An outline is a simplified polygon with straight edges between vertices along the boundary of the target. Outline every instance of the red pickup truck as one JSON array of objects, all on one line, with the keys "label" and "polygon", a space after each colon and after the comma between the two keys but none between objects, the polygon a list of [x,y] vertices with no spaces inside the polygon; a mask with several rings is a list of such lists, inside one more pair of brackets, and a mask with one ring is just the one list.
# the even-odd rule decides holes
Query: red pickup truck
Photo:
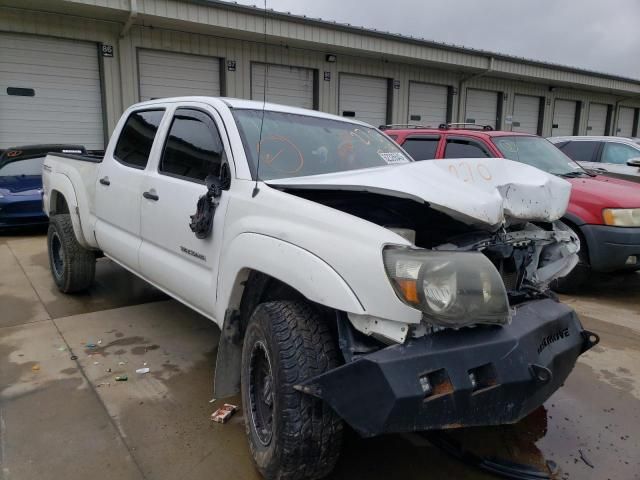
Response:
[{"label": "red pickup truck", "polygon": [[505,158],[528,164],[566,179],[572,183],[572,192],[568,209],[562,220],[578,234],[581,240],[580,262],[570,274],[556,283],[553,288],[558,291],[572,291],[578,289],[587,279],[590,271],[609,272],[640,269],[640,186],[636,183],[604,176],[584,169],[545,139],[529,134],[494,130],[489,127],[464,124],[449,124],[434,128],[425,128],[418,126],[396,126],[382,127],[383,131],[398,143],[416,160],[452,158],[466,158],[479,159],[489,157]]}]

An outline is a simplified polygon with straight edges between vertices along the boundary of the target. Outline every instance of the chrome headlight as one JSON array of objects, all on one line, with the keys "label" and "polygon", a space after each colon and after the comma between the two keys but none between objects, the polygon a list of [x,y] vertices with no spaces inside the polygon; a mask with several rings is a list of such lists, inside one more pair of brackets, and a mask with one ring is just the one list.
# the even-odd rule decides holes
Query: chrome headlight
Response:
[{"label": "chrome headlight", "polygon": [[497,270],[487,257],[478,252],[433,251],[400,247],[388,247],[383,252],[384,266],[396,293],[403,302],[422,311],[429,322],[435,325],[458,328],[463,326],[482,323],[489,324],[507,324],[510,318],[510,313],[505,286]]},{"label": "chrome headlight", "polygon": [[606,225],[625,227],[640,227],[640,208],[633,209],[603,209],[603,220]]}]

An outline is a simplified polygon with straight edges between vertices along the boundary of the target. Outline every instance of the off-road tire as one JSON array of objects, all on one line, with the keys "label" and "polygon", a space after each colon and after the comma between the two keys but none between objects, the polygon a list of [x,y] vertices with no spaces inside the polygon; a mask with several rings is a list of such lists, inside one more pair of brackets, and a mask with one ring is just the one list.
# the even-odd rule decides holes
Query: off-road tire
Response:
[{"label": "off-road tire", "polygon": [[[343,424],[336,413],[323,401],[294,389],[294,385],[334,368],[339,365],[336,345],[328,327],[314,308],[301,301],[274,301],[261,304],[254,310],[245,333],[242,356],[242,401],[247,436],[253,457],[259,471],[268,480],[320,479],[332,471],[339,456],[342,443]],[[252,390],[256,385],[252,383],[252,366],[255,357],[252,352],[266,350],[272,378],[272,421],[271,436],[268,442],[261,440],[255,425],[252,396],[257,389]]]},{"label": "off-road tire", "polygon": [[86,249],[79,244],[75,236],[71,219],[69,214],[59,214],[51,217],[48,229],[47,239],[49,262],[52,276],[57,287],[62,293],[73,293],[85,290],[92,284],[95,274],[96,256],[94,252]]}]

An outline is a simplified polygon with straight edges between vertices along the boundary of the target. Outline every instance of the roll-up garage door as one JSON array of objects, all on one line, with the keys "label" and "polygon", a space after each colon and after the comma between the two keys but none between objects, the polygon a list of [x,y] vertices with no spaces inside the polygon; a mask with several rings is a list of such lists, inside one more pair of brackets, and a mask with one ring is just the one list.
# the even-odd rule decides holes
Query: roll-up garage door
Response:
[{"label": "roll-up garage door", "polygon": [[312,69],[290,66],[285,66],[268,64],[255,63],[251,64],[251,99],[263,101],[264,93],[265,67],[267,84],[266,93],[268,102],[309,109],[314,109],[314,73]]},{"label": "roll-up garage door", "polygon": [[387,100],[388,80],[384,78],[345,74],[340,74],[339,93],[339,114],[346,117],[351,117],[370,124],[376,127],[387,123]]},{"label": "roll-up garage door", "polygon": [[408,123],[435,127],[447,121],[447,108],[448,88],[445,86],[420,83],[414,82],[410,82],[409,89],[409,114]]},{"label": "roll-up garage door", "polygon": [[498,92],[473,89],[468,89],[466,101],[466,114],[465,118],[467,123],[474,123],[478,125],[488,125],[496,129],[498,113]]},{"label": "roll-up garage door", "polygon": [[631,137],[633,133],[632,134],[633,127],[635,110],[633,108],[625,107],[620,107],[618,116],[617,129],[616,136]]},{"label": "roll-up garage door", "polygon": [[511,130],[515,132],[529,133],[532,134],[537,135],[540,115],[540,97],[524,95],[515,95],[512,119]]},{"label": "roll-up garage door", "polygon": [[220,58],[213,57],[142,49],[138,51],[139,77],[139,93],[141,101],[159,98],[199,95],[206,96],[220,96]]},{"label": "roll-up garage door", "polygon": [[97,45],[93,43],[28,35],[0,33],[0,123],[0,148],[27,144],[64,143],[82,144],[91,149],[102,149],[104,145],[103,119]]},{"label": "roll-up garage door", "polygon": [[589,110],[587,130],[587,135],[598,136],[606,135],[606,129],[608,106],[603,104],[591,103],[589,106]]},{"label": "roll-up garage door", "polygon": [[552,136],[569,136],[574,135],[574,131],[576,116],[577,101],[559,100],[555,100],[554,105],[552,132]]}]

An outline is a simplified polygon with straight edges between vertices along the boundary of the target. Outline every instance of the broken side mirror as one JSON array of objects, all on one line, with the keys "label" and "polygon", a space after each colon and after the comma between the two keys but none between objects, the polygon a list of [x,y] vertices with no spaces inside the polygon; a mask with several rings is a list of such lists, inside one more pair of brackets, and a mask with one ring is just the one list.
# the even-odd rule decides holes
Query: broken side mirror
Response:
[{"label": "broken side mirror", "polygon": [[627,160],[627,165],[632,167],[636,167],[640,168],[640,157],[635,157]]},{"label": "broken side mirror", "polygon": [[228,163],[223,163],[220,171],[220,175],[211,174],[206,177],[205,182],[207,193],[201,196],[197,203],[196,213],[190,216],[191,221],[189,226],[198,239],[204,239],[210,236],[213,228],[213,222],[216,208],[223,190],[229,190],[231,181]]}]

